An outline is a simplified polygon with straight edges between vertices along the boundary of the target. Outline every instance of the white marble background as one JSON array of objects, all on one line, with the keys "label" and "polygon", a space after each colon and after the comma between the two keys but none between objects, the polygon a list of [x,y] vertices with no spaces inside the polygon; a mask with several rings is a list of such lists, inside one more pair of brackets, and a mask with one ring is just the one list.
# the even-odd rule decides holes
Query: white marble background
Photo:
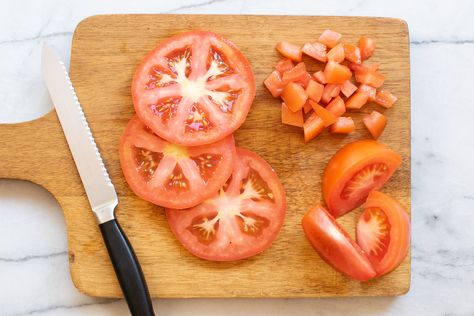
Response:
[{"label": "white marble background", "polygon": [[[280,1],[237,1],[215,0],[160,1],[31,0],[0,0],[0,122],[16,122],[33,119],[49,112],[51,105],[40,72],[40,44],[44,41],[52,45],[65,61],[69,60],[72,30],[81,19],[99,13],[197,13],[337,15],[388,16],[403,18],[409,23],[411,42],[412,96],[413,227],[412,288],[406,296],[393,298],[289,299],[162,299],[153,301],[158,315],[353,315],[474,315],[474,166],[473,162],[474,107],[474,0],[444,1],[382,0]],[[81,295],[72,285],[68,270],[65,225],[61,210],[52,196],[38,186],[20,181],[0,180],[0,315],[128,315],[126,304],[120,300],[100,300]],[[0,145],[8,140],[0,137]]]}]

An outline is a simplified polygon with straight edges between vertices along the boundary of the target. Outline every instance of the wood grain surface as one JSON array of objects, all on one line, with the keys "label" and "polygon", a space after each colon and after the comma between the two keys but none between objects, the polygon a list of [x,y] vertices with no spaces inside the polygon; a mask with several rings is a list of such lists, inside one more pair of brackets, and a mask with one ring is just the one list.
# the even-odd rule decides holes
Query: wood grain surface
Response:
[{"label": "wood grain surface", "polygon": [[[357,132],[347,137],[323,134],[308,144],[304,144],[301,130],[280,124],[279,101],[272,97],[261,84],[279,58],[273,47],[278,40],[287,40],[300,44],[315,39],[327,27],[343,33],[343,42],[356,43],[361,34],[377,39],[377,50],[370,62],[380,63],[380,69],[387,79],[384,86],[398,97],[396,105],[384,112],[389,118],[387,129],[380,139],[402,155],[402,166],[382,190],[398,199],[410,211],[410,95],[408,30],[405,22],[395,19],[355,17],[319,17],[195,15],[106,15],[91,17],[81,22],[76,29],[73,40],[70,73],[78,95],[120,199],[116,214],[135,249],[144,271],[152,296],[157,297],[305,297],[401,295],[410,288],[410,257],[406,258],[400,267],[388,275],[366,283],[352,281],[333,270],[314,252],[304,236],[300,223],[302,216],[312,204],[322,202],[320,182],[323,169],[330,158],[343,144],[370,136],[359,119],[377,106],[369,105],[352,115],[357,125]],[[249,59],[255,73],[257,84],[257,95],[247,120],[236,133],[237,143],[258,153],[272,165],[281,178],[288,196],[287,216],[281,233],[270,249],[250,259],[229,263],[206,262],[191,255],[175,240],[169,229],[162,209],[136,197],[125,182],[119,165],[118,146],[120,135],[134,112],[130,92],[131,79],[136,67],[146,53],[164,38],[191,29],[210,30],[221,34],[235,43]],[[25,179],[41,185],[54,195],[63,209],[67,223],[70,269],[74,283],[80,291],[92,296],[121,297],[121,292],[55,112],[53,111],[41,118],[27,123],[0,125],[0,178]],[[339,222],[353,235],[360,209],[341,218]],[[317,69],[318,65],[312,64],[311,69]]]}]

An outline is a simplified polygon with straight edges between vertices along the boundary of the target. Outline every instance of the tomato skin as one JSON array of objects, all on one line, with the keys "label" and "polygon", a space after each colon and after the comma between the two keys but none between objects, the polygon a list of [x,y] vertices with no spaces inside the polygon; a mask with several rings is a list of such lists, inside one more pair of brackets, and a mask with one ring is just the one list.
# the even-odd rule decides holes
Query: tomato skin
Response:
[{"label": "tomato skin", "polygon": [[389,179],[399,166],[401,162],[401,157],[395,152],[385,145],[373,140],[362,140],[347,144],[340,149],[331,159],[326,167],[323,175],[322,184],[323,197],[330,212],[336,218],[348,212],[361,205],[365,200],[370,190],[364,195],[360,195],[350,199],[346,199],[342,198],[342,194],[347,184],[356,174],[367,166],[378,164],[384,164],[388,170],[371,186],[371,190],[377,190],[381,188],[385,182]]},{"label": "tomato skin", "polygon": [[316,205],[307,212],[302,220],[302,225],[306,236],[313,247],[320,256],[324,260],[336,270],[356,280],[365,281],[372,279],[376,274],[364,252],[352,239],[347,233],[323,207]]},{"label": "tomato skin", "polygon": [[285,57],[297,62],[300,62],[302,59],[302,51],[300,46],[299,46],[285,41],[281,41],[276,45],[276,49],[279,53]]},{"label": "tomato skin", "polygon": [[374,139],[378,139],[383,132],[386,126],[387,122],[387,117],[384,115],[376,111],[372,111],[371,113],[364,116],[362,120],[366,128],[367,128]]},{"label": "tomato skin", "polygon": [[355,125],[354,122],[351,117],[338,117],[336,121],[333,125],[330,126],[329,131],[330,133],[343,134],[348,134],[352,133],[355,129]]},{"label": "tomato skin", "polygon": [[365,214],[369,208],[378,208],[383,211],[388,219],[390,226],[390,241],[385,254],[380,261],[369,255],[369,260],[376,271],[378,276],[384,275],[392,271],[399,266],[407,254],[410,246],[410,219],[408,214],[400,203],[393,198],[379,191],[371,191],[364,206],[365,211],[361,215],[357,225],[357,241],[361,248],[369,254],[370,249],[366,248],[364,240],[367,236],[362,227]]},{"label": "tomato skin", "polygon": [[359,46],[361,54],[361,60],[365,60],[371,57],[376,47],[374,39],[363,36],[362,36],[359,41]]},{"label": "tomato skin", "polygon": [[284,89],[281,95],[283,100],[290,110],[294,112],[301,110],[305,103],[308,98],[302,86],[297,84],[291,81]]},{"label": "tomato skin", "polygon": [[303,114],[301,110],[294,112],[289,109],[284,102],[283,102],[281,106],[281,119],[283,124],[299,127],[303,127],[304,120],[303,118]]}]

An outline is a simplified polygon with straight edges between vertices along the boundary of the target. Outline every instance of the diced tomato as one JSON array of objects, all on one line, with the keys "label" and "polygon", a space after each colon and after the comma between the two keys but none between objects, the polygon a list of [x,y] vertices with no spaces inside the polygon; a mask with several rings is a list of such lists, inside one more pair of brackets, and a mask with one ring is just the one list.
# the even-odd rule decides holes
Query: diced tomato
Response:
[{"label": "diced tomato", "polygon": [[312,76],[308,74],[306,70],[305,63],[301,62],[291,69],[283,73],[282,77],[283,85],[285,85],[290,82],[294,82],[299,83],[305,87],[308,83]]},{"label": "diced tomato", "polygon": [[338,96],[340,92],[341,86],[342,85],[336,84],[326,84],[324,88],[322,98],[321,96],[321,101],[326,104],[328,104],[331,100],[333,98]]},{"label": "diced tomato", "polygon": [[346,112],[346,109],[345,104],[343,100],[340,96],[336,96],[326,107],[326,109],[338,117],[340,116]]},{"label": "diced tomato", "polygon": [[337,45],[339,42],[342,36],[340,33],[333,31],[329,29],[326,29],[321,35],[318,40],[321,43],[331,48]]},{"label": "diced tomato", "polygon": [[350,65],[349,63],[349,67],[353,72],[357,73],[358,72],[373,71],[377,71],[379,67],[379,65],[375,63],[369,64],[363,64],[351,63]]},{"label": "diced tomato", "polygon": [[341,84],[350,79],[352,75],[352,74],[349,68],[345,66],[332,61],[329,61],[326,65],[324,72],[325,77],[328,83]]},{"label": "diced tomato", "polygon": [[348,98],[357,90],[357,86],[353,84],[350,80],[346,80],[341,86],[341,92]]},{"label": "diced tomato", "polygon": [[274,70],[264,81],[264,84],[269,91],[272,95],[273,97],[277,97],[280,96],[283,90],[283,82],[281,77],[278,71]]},{"label": "diced tomato", "polygon": [[351,109],[359,109],[367,103],[368,99],[368,95],[365,93],[358,91],[350,97],[346,102],[346,108]]},{"label": "diced tomato", "polygon": [[355,73],[355,77],[356,81],[360,83],[369,85],[376,88],[381,87],[384,82],[385,78],[384,77],[380,72],[376,71],[359,71]]},{"label": "diced tomato", "polygon": [[345,53],[343,45],[340,43],[339,43],[330,50],[329,51],[327,54],[327,59],[335,62],[340,63],[345,60]]},{"label": "diced tomato", "polygon": [[317,81],[322,84],[326,84],[327,82],[326,78],[323,71],[320,70],[320,71],[315,72],[313,75],[313,76],[316,80]]},{"label": "diced tomato", "polygon": [[307,96],[302,86],[291,81],[284,89],[281,95],[283,100],[291,111],[296,112],[302,109],[307,99]]},{"label": "diced tomato", "polygon": [[383,132],[386,126],[387,122],[387,117],[379,112],[377,111],[373,111],[369,114],[364,116],[362,120],[364,124],[374,139],[378,139]]},{"label": "diced tomato", "polygon": [[371,57],[375,49],[375,41],[374,39],[362,36],[359,41],[359,46],[362,60],[365,60]]},{"label": "diced tomato", "polygon": [[333,125],[330,126],[329,131],[330,133],[343,134],[347,134],[351,133],[355,130],[355,126],[354,122],[351,117],[338,117],[336,121]]},{"label": "diced tomato", "polygon": [[278,61],[276,65],[275,64],[275,69],[281,74],[292,69],[294,66],[293,62],[289,59],[285,58],[286,59],[280,59],[282,60]]},{"label": "diced tomato", "polygon": [[315,112],[321,119],[323,121],[324,127],[327,127],[335,123],[337,119],[337,116],[317,103],[311,100],[309,100],[309,102]]},{"label": "diced tomato", "polygon": [[299,46],[285,41],[281,41],[276,45],[276,49],[279,53],[285,57],[297,62],[300,62],[302,59],[302,51],[300,46]]},{"label": "diced tomato", "polygon": [[344,44],[343,47],[344,49],[345,59],[352,63],[360,64],[361,62],[361,53],[359,47],[349,44]]},{"label": "diced tomato", "polygon": [[306,114],[313,110],[313,109],[310,103],[309,102],[309,98],[305,103],[303,107],[303,112]]},{"label": "diced tomato", "polygon": [[382,106],[386,108],[390,108],[397,100],[397,97],[392,94],[387,90],[382,89],[378,91],[377,92],[375,98],[375,102]]},{"label": "diced tomato", "polygon": [[302,52],[311,57],[317,60],[322,62],[326,62],[327,60],[326,53],[327,47],[323,44],[316,42],[312,43],[305,43],[302,48]]},{"label": "diced tomato", "polygon": [[313,112],[304,123],[303,125],[304,135],[304,140],[306,143],[308,142],[320,134],[324,129],[324,124],[322,120],[317,114]]},{"label": "diced tomato", "polygon": [[291,111],[284,102],[283,102],[281,106],[281,119],[283,124],[291,125],[294,126],[299,127],[303,127],[304,120],[303,119],[303,115],[301,110],[299,110],[295,112]]},{"label": "diced tomato", "polygon": [[366,94],[367,94],[369,102],[370,101],[374,101],[376,96],[376,90],[375,88],[365,84],[361,84],[358,88],[358,91],[362,92]]},{"label": "diced tomato", "polygon": [[309,82],[307,86],[305,91],[308,97],[312,100],[316,102],[319,102],[323,93],[324,87],[325,86],[313,80],[309,80]]}]

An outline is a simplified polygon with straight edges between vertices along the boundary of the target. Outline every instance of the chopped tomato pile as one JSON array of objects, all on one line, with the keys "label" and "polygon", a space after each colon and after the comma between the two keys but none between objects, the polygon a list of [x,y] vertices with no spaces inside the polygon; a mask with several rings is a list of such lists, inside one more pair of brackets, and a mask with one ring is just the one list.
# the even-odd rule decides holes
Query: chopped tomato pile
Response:
[{"label": "chopped tomato pile", "polygon": [[[343,115],[347,109],[354,111],[360,110],[367,102],[374,102],[385,108],[390,108],[398,99],[388,90],[381,88],[386,78],[379,70],[378,65],[365,63],[374,53],[376,45],[374,39],[362,36],[358,45],[348,44],[341,42],[342,35],[332,30],[325,30],[315,42],[308,42],[301,46],[285,41],[280,42],[276,45],[276,49],[284,58],[277,62],[275,69],[263,82],[273,97],[281,97],[282,101],[281,110],[281,117],[282,123],[303,128],[305,142],[309,142],[328,128],[330,133],[343,134],[352,133],[355,129],[355,124],[351,117]],[[376,140],[382,134],[388,119],[381,113],[375,111],[363,119],[363,123]],[[303,60],[304,54],[317,63],[322,69],[311,74]],[[331,111],[331,104],[335,99],[339,105],[337,110]]]}]

